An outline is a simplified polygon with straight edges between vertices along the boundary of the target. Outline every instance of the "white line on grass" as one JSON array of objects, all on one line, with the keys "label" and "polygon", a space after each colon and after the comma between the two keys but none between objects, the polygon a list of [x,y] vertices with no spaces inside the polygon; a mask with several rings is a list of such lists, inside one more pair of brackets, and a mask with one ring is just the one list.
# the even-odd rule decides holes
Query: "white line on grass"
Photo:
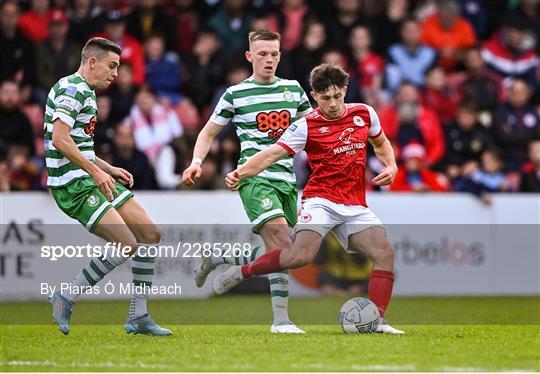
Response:
[{"label": "white line on grass", "polygon": [[[162,364],[158,365],[152,364],[146,364],[142,362],[127,363],[100,362],[93,363],[85,362],[79,362],[75,361],[63,363],[48,360],[44,361],[33,361],[11,360],[4,365],[9,366],[24,366],[29,367],[36,366],[40,366],[56,368],[106,368],[110,369],[135,368],[150,369],[171,370],[178,370],[178,365],[168,365]],[[219,370],[221,367],[217,364],[203,365],[192,364],[188,365],[187,370],[200,370],[204,371],[213,370]],[[256,369],[253,365],[247,364],[235,364],[229,368],[231,371],[246,370],[254,371]]]},{"label": "white line on grass", "polygon": [[377,364],[371,365],[357,365],[355,364],[351,366],[351,370],[360,371],[402,371],[400,372],[409,371],[416,371],[416,365],[381,365]]},{"label": "white line on grass", "polygon": [[482,372],[487,370],[485,368],[475,367],[450,367],[444,366],[443,368],[442,366],[442,371],[455,372]]},{"label": "white line on grass", "polygon": [[[58,368],[59,367],[88,368],[130,368],[153,369],[175,369],[175,365],[146,364],[142,362],[128,363],[98,362],[94,363],[73,361],[70,363],[60,363],[48,360],[44,361],[32,361],[12,360],[7,362],[7,366],[41,366]],[[408,371],[416,371],[416,365],[382,365],[378,364],[366,365],[361,365],[353,364],[350,369],[357,371],[386,371],[390,372],[397,371],[403,372]],[[440,371],[449,372],[484,372],[489,371],[485,368],[477,367],[453,367],[443,366]],[[323,365],[319,363],[308,363],[304,364],[293,364],[292,366],[296,368],[311,369],[324,369]],[[503,369],[501,372],[535,372],[530,370]],[[251,367],[250,365],[237,365],[239,368],[245,369]],[[194,366],[190,365],[190,369],[196,369],[199,365]],[[200,366],[200,368],[209,368],[206,366]]]},{"label": "white line on grass", "polygon": [[131,368],[156,369],[163,369],[172,368],[172,366],[166,365],[162,365],[146,364],[141,362],[129,363],[124,363],[102,362],[94,363],[82,362],[60,363],[53,361],[45,360],[47,361],[28,361],[12,360],[7,362],[7,366],[37,366],[60,367],[66,367],[89,368],[93,367],[106,368],[114,368],[118,367],[123,368]]},{"label": "white line on grass", "polygon": [[[491,370],[486,368],[478,367],[449,367],[445,366],[440,370],[450,372],[488,372]],[[497,372],[535,372],[534,370],[514,369],[497,369]]]}]

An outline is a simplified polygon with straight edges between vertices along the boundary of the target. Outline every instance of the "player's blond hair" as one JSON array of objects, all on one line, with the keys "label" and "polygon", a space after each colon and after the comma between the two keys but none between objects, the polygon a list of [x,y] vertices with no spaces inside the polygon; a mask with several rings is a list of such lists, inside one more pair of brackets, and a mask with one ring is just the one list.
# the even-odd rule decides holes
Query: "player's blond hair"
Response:
[{"label": "player's blond hair", "polygon": [[259,30],[255,31],[251,31],[248,35],[249,45],[251,47],[253,42],[260,40],[269,41],[273,41],[275,40],[280,41],[281,37],[279,33],[268,30]]}]

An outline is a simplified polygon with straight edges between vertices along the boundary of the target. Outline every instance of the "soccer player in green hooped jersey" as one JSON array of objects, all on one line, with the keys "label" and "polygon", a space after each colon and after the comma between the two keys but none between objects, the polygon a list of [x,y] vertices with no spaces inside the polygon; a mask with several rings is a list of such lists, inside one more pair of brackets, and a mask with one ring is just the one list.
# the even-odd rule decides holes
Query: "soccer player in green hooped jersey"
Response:
[{"label": "soccer player in green hooped jersey", "polygon": [[[96,97],[94,89],[106,89],[117,76],[121,51],[120,47],[108,39],[92,37],[82,49],[80,69],[75,73],[61,79],[51,88],[47,98],[45,114],[45,153],[48,176],[47,184],[59,208],[70,217],[77,220],[91,232],[109,242],[119,243],[128,249],[126,254],[107,252],[100,258],[94,258],[77,275],[66,290],[54,292],[50,299],[53,311],[53,318],[61,332],[67,335],[74,303],[84,290],[102,280],[105,275],[124,262],[138,249],[139,245],[158,243],[162,234],[143,208],[133,198],[133,194],[124,185],[132,187],[133,177],[128,171],[113,166],[95,156],[93,138],[97,115]],[[133,284],[140,286],[131,296],[129,315],[124,327],[127,333],[157,335],[171,335],[171,331],[158,326],[147,313],[146,306],[148,291],[153,279],[155,259],[138,252],[133,258],[132,266]]]},{"label": "soccer player in green hooped jersey", "polygon": [[[294,120],[303,117],[312,110],[308,97],[298,82],[276,77],[275,72],[280,59],[280,34],[265,30],[260,30],[249,33],[249,49],[246,53],[246,58],[253,66],[253,75],[239,84],[228,88],[219,101],[213,114],[198,136],[191,165],[183,173],[182,182],[192,186],[202,173],[201,164],[208,152],[215,136],[232,120],[241,144],[241,152],[238,164],[242,165],[248,158],[274,144]],[[285,248],[291,247],[290,228],[296,224],[297,210],[297,192],[292,157],[288,157],[273,165],[258,175],[244,181],[239,187],[240,196],[247,214],[253,226],[252,230],[261,236],[268,250],[276,247]],[[270,330],[274,333],[305,333],[291,322],[288,315],[289,276],[287,271],[268,275],[269,280],[274,321]],[[195,278],[197,286],[201,287],[209,274],[216,266],[227,262],[238,265],[253,261],[264,253],[264,249],[257,247],[249,257],[230,258],[214,257],[203,258],[196,272]]]}]

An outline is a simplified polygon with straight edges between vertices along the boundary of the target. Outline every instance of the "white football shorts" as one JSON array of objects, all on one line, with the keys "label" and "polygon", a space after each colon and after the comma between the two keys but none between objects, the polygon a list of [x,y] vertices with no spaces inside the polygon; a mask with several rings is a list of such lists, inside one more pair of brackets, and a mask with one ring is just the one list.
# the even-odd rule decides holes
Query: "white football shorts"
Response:
[{"label": "white football shorts", "polygon": [[368,208],[358,205],[348,205],[335,203],[323,198],[316,197],[303,200],[301,212],[298,218],[298,222],[293,230],[292,236],[295,237],[296,233],[303,230],[311,230],[317,232],[324,238],[331,231],[343,248],[348,251],[348,236],[372,227],[384,227],[380,219]]}]

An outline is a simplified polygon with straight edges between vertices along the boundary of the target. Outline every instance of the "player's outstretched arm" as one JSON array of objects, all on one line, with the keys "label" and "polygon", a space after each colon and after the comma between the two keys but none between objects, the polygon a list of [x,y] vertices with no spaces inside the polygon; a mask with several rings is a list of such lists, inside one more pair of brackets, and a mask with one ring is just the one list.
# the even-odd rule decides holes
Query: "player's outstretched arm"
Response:
[{"label": "player's outstretched arm", "polygon": [[202,162],[207,155],[214,139],[224,126],[216,124],[211,121],[208,121],[199,134],[194,149],[192,163],[183,173],[182,178],[182,183],[188,186],[192,186],[201,175],[202,171],[201,166]]},{"label": "player's outstretched arm", "polygon": [[372,183],[379,186],[390,185],[393,181],[396,175],[398,170],[392,146],[390,142],[386,137],[384,133],[381,133],[380,135],[374,138],[370,138],[370,142],[373,146],[376,155],[378,159],[382,162],[385,167],[378,175],[373,178]]},{"label": "player's outstretched arm", "polygon": [[283,147],[275,144],[270,147],[257,153],[253,156],[245,163],[237,169],[227,175],[225,179],[229,189],[236,190],[238,186],[239,181],[256,175],[266,169],[277,161],[289,154]]},{"label": "player's outstretched arm", "polygon": [[96,185],[109,201],[113,200],[114,196],[119,195],[115,187],[113,178],[94,163],[84,157],[73,140],[70,136],[71,127],[57,118],[53,123],[52,145],[69,160],[77,165],[83,170],[85,171],[93,178]]}]

